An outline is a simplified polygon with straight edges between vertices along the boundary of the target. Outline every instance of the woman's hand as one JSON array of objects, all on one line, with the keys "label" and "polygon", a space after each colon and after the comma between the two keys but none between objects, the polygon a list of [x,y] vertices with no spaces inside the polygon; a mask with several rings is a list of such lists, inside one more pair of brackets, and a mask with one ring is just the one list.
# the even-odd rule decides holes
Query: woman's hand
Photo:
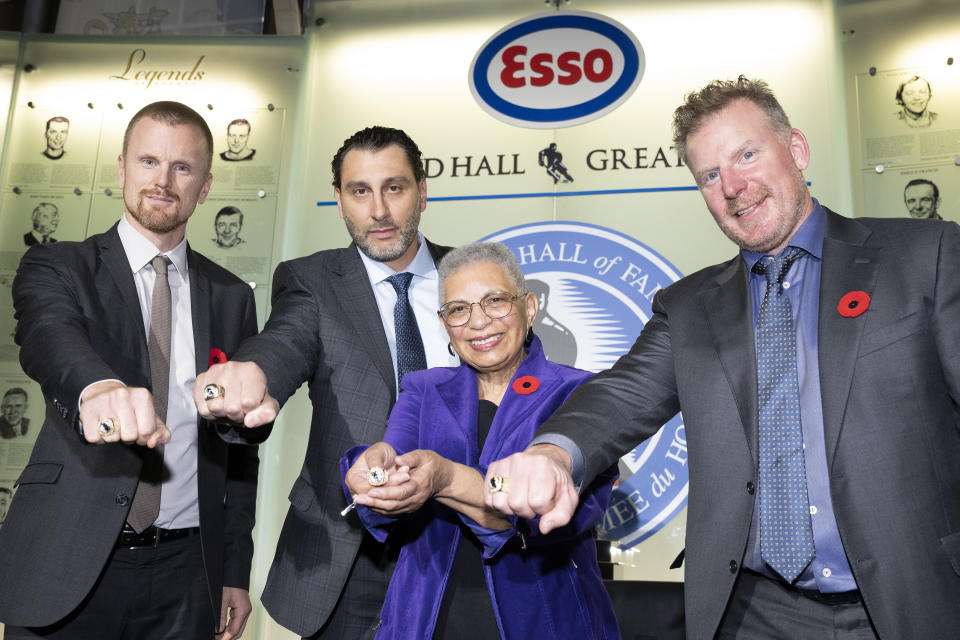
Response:
[{"label": "woman's hand", "polygon": [[357,504],[367,504],[358,498],[379,487],[370,483],[369,471],[373,468],[378,468],[386,472],[386,482],[382,487],[388,487],[407,482],[409,478],[409,469],[396,465],[396,452],[390,445],[384,442],[378,442],[370,447],[360,455],[345,476],[345,483],[353,496],[357,499]]},{"label": "woman's hand", "polygon": [[[395,452],[390,448],[383,460],[392,464],[396,470],[388,475],[388,483],[379,487],[370,487],[362,493],[356,493],[356,502],[382,514],[394,515],[416,511],[428,500],[440,494],[449,485],[452,463],[435,452],[427,450],[415,450],[395,458]],[[390,447],[384,443],[379,443],[375,446]],[[381,458],[367,457],[368,461]],[[379,452],[375,452],[375,456],[380,456]]]}]

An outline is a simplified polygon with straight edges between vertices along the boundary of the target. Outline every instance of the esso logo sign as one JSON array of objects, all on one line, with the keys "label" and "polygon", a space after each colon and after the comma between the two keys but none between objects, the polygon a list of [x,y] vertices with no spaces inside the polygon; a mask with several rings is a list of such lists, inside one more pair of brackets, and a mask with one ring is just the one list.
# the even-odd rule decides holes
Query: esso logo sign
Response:
[{"label": "esso logo sign", "polygon": [[539,14],[510,24],[492,36],[477,53],[470,68],[469,79],[471,91],[482,108],[497,119],[516,125],[533,128],[552,128],[570,126],[599,118],[627,100],[641,80],[645,62],[642,47],[634,34],[621,24],[605,16],[583,11],[564,11]]}]

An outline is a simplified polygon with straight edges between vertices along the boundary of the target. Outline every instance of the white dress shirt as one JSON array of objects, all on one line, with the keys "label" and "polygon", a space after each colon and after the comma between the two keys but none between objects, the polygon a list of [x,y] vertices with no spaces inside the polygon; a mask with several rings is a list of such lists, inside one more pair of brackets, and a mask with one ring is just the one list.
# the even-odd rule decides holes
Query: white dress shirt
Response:
[{"label": "white dress shirt", "polygon": [[[427,368],[441,366],[458,366],[459,359],[448,351],[449,337],[437,313],[439,306],[437,269],[423,235],[418,233],[419,249],[413,260],[404,271],[409,272],[414,276],[408,289],[408,299],[413,309],[424,346]],[[397,273],[384,263],[371,259],[358,249],[374,292],[390,351],[396,380],[397,368],[397,358],[394,310],[397,299],[396,289],[385,279]]]}]

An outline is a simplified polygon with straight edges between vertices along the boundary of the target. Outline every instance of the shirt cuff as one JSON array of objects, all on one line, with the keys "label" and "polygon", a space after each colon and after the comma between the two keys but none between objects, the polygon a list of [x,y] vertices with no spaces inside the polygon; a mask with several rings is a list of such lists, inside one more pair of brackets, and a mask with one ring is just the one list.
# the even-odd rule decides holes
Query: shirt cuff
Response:
[{"label": "shirt cuff", "polygon": [[559,447],[566,451],[571,459],[571,475],[577,491],[579,492],[585,471],[584,459],[580,448],[573,440],[564,435],[552,433],[548,433],[535,437],[528,446],[540,444],[551,444]]},{"label": "shirt cuff", "polygon": [[78,414],[82,403],[82,399],[86,391],[91,387],[97,384],[105,382],[118,382],[124,384],[122,380],[116,379],[105,379],[103,380],[99,380],[90,384],[83,388],[78,398],[77,406]]}]

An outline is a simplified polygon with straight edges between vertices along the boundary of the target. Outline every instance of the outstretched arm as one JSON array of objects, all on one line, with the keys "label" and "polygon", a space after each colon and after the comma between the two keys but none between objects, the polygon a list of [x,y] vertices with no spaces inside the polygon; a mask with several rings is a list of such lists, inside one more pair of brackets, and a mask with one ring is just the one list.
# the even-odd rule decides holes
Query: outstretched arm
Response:
[{"label": "outstretched arm", "polygon": [[485,482],[489,484],[492,478],[499,476],[506,483],[502,491],[484,493],[485,505],[504,514],[530,519],[540,516],[539,530],[545,534],[568,523],[572,518],[578,503],[578,496],[570,471],[570,455],[560,447],[550,444],[537,444],[524,451],[494,462],[488,467]]}]

